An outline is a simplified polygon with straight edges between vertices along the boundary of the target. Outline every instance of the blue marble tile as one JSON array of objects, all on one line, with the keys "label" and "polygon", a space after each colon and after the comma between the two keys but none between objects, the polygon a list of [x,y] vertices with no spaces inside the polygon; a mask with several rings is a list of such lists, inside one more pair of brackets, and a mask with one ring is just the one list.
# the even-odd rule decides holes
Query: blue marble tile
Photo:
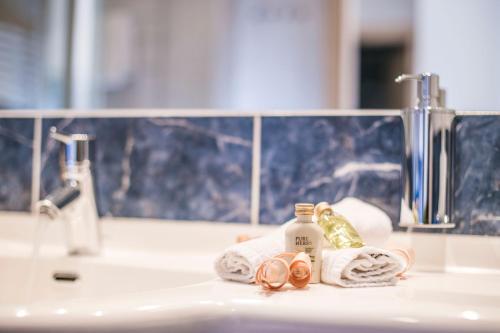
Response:
[{"label": "blue marble tile", "polygon": [[[47,137],[49,127],[55,125],[63,131],[92,133],[98,137],[97,170],[100,211],[103,215],[173,219],[248,222],[250,206],[252,120],[248,118],[91,118],[87,119],[60,119],[44,120],[41,194],[45,195],[59,184],[56,144]],[[336,202],[346,196],[355,196],[374,204],[388,213],[397,229],[401,191],[400,160],[402,145],[402,124],[399,117],[263,117],[262,129],[260,221],[265,224],[279,224],[293,216],[293,203],[300,201],[325,201]],[[488,235],[500,235],[500,116],[468,116],[457,118],[455,125],[454,194],[453,220],[458,224],[456,229],[436,232]],[[16,210],[28,210],[30,202],[32,138],[33,120],[0,120],[0,137],[5,167],[1,169],[0,200],[1,209]]]},{"label": "blue marble tile", "polygon": [[248,223],[250,219],[250,200],[252,137],[252,118],[97,118],[79,119],[45,119],[43,125],[41,194],[45,195],[59,184],[57,160],[57,145],[53,140],[47,138],[50,126],[55,126],[61,131],[69,133],[83,132],[96,135],[96,160],[99,210],[102,215],[115,216],[191,220],[201,220]]},{"label": "blue marble tile", "polygon": [[450,232],[461,234],[492,235],[500,236],[500,116],[466,116],[456,118],[455,137],[454,182],[453,219],[458,226]]},{"label": "blue marble tile", "polygon": [[33,144],[33,133],[34,121],[31,119],[0,119],[0,210],[15,211],[29,211],[31,203],[32,164]]},{"label": "blue marble tile", "polygon": [[354,196],[380,207],[389,214],[396,228],[398,222],[401,193],[402,120],[398,117],[343,117],[271,117],[263,119],[262,130],[261,183],[260,210],[260,222],[266,224],[280,224],[293,216],[293,204],[297,202],[315,202],[323,201],[336,202],[347,196]]}]

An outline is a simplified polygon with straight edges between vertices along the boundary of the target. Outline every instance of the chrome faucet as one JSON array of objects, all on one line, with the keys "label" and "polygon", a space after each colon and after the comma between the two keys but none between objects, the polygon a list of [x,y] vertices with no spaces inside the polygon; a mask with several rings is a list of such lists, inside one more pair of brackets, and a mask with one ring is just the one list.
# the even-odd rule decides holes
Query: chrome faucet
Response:
[{"label": "chrome faucet", "polygon": [[37,203],[37,210],[40,215],[45,216],[52,220],[60,219],[65,224],[68,250],[70,255],[89,254],[98,254],[100,250],[100,238],[99,219],[96,204],[94,188],[93,167],[95,139],[87,134],[79,134],[65,135],[57,132],[54,126],[50,130],[50,137],[60,142],[59,158],[61,173],[62,185],[46,197]]},{"label": "chrome faucet", "polygon": [[423,73],[416,75],[403,74],[396,78],[397,83],[409,80],[417,80],[417,106],[402,110],[404,134],[404,149],[402,159],[402,171],[403,189],[400,218],[400,226],[413,227],[427,227],[448,228],[455,227],[451,220],[452,208],[452,140],[451,129],[455,111],[445,107],[445,96],[439,86],[439,76],[431,73]]}]

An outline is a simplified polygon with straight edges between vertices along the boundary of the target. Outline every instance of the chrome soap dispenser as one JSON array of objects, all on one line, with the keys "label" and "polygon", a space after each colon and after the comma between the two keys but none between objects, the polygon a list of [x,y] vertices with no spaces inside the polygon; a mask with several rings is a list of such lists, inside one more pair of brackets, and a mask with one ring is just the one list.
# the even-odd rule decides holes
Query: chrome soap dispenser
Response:
[{"label": "chrome soap dispenser", "polygon": [[403,74],[396,78],[397,83],[409,80],[417,80],[417,105],[402,111],[404,134],[404,149],[402,159],[402,172],[403,188],[400,219],[400,226],[449,228],[454,226],[451,220],[452,206],[452,137],[451,132],[452,124],[455,114],[454,110],[448,109],[443,105],[444,96],[440,96],[439,76],[430,72],[414,75]]}]

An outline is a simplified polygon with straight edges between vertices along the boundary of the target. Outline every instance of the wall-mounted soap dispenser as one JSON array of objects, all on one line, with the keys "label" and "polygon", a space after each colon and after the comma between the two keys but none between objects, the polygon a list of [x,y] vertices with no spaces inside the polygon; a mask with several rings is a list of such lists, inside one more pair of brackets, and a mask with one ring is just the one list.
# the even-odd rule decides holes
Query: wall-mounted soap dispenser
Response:
[{"label": "wall-mounted soap dispenser", "polygon": [[424,73],[416,75],[402,74],[395,81],[399,83],[408,80],[417,80],[417,106],[402,110],[404,133],[404,149],[402,159],[402,172],[403,188],[400,221],[400,226],[449,228],[454,226],[451,220],[452,206],[452,139],[451,130],[455,112],[444,106],[444,98],[440,98],[439,76],[431,73]]}]

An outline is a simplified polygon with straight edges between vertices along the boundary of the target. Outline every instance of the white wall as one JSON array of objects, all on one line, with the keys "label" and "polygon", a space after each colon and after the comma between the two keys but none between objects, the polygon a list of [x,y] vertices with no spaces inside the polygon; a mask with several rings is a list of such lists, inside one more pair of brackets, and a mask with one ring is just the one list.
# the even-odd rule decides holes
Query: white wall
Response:
[{"label": "white wall", "polygon": [[360,21],[360,31],[363,44],[384,45],[395,43],[399,44],[410,38],[413,27],[413,0],[361,0]]},{"label": "white wall", "polygon": [[217,82],[227,80],[224,75],[219,79],[219,72],[224,68],[220,61],[227,62],[221,55],[227,46],[219,44],[228,32],[228,0],[199,1],[195,0],[144,1],[128,0],[103,1],[103,37],[100,49],[102,61],[103,75],[101,87],[102,103],[98,107],[187,108],[220,107],[216,102],[216,94],[219,88]]},{"label": "white wall", "polygon": [[500,0],[417,0],[415,4],[415,25],[414,72],[434,72],[440,75],[441,84],[447,91],[448,106],[462,110],[500,110]]},{"label": "white wall", "polygon": [[232,88],[230,92],[231,106],[239,108],[321,108],[328,105],[327,80],[325,68],[329,60],[324,57],[327,51],[325,42],[329,37],[325,20],[327,14],[324,10],[324,1],[294,0],[257,0],[234,2],[234,29],[232,71]]},{"label": "white wall", "polygon": [[332,107],[335,71],[329,69],[335,59],[332,51],[334,44],[331,18],[335,13],[329,12],[332,0],[254,0],[244,1],[222,0],[201,1],[195,0],[159,0],[142,2],[134,0],[109,0],[104,3],[104,35],[101,52],[107,61],[104,65],[104,107],[198,107],[247,109],[256,108],[319,108]]}]

